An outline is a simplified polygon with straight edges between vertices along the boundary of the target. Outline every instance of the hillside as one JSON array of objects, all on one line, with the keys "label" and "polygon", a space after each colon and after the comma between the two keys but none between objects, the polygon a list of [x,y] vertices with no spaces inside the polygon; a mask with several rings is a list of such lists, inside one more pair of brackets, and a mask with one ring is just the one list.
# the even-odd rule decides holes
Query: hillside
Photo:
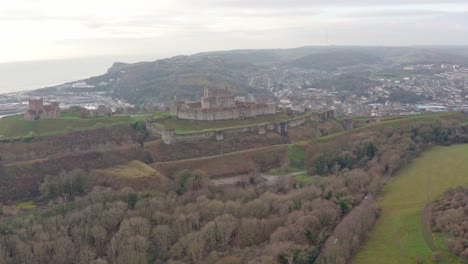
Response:
[{"label": "hillside", "polygon": [[452,64],[468,65],[468,56],[465,50],[459,50],[459,53],[454,52],[453,50],[448,48],[446,49],[438,48],[434,49],[428,48],[415,48],[404,51],[400,54],[392,56],[389,59],[394,62],[406,64],[413,64],[417,63],[422,64],[441,64],[445,63]]},{"label": "hillside", "polygon": [[141,121],[141,117],[121,116],[80,118],[78,115],[64,114],[60,118],[56,119],[25,120],[23,115],[19,115],[2,118],[0,120],[0,139],[28,137],[53,135],[69,133],[74,131],[89,130],[121,124],[129,124]]},{"label": "hillside", "polygon": [[[353,262],[357,264],[377,263],[394,263],[394,259],[398,259],[403,263],[410,263],[419,256],[429,263],[432,253],[430,246],[425,243],[421,223],[422,215],[424,206],[433,199],[438,198],[447,188],[468,184],[468,144],[448,147],[436,147],[426,152],[420,157],[399,172],[395,176],[384,189],[379,204],[383,210],[374,230],[365,246]],[[425,188],[420,188],[422,183]]]},{"label": "hillside", "polygon": [[[457,63],[465,65],[468,63],[468,47],[464,46],[417,46],[395,47],[365,46],[305,46],[296,48],[284,49],[243,50],[220,51],[199,53],[192,56],[203,58],[204,57],[226,59],[248,63],[260,66],[286,64],[296,61],[302,65],[302,60],[308,61],[307,56],[311,59],[324,59],[324,69],[329,69],[331,64],[332,67],[356,64],[374,63],[386,61],[400,63]],[[320,61],[314,61],[310,67],[321,67]]]},{"label": "hillside", "polygon": [[[147,101],[171,101],[176,96],[180,99],[187,99],[191,100],[199,98],[207,81],[210,87],[223,88],[227,86],[237,88],[239,94],[246,94],[249,90],[244,78],[244,74],[255,69],[253,65],[242,62],[212,58],[199,58],[187,56],[179,56],[172,58],[143,63],[129,64],[116,63],[110,68],[106,74],[84,80],[89,84],[95,85],[104,90],[117,97],[123,98],[134,103],[139,103]],[[98,85],[102,82],[106,82],[106,85]]]},{"label": "hillside", "polygon": [[210,87],[221,88],[228,86],[238,89],[237,94],[242,95],[253,94],[259,99],[268,99],[268,93],[264,90],[251,88],[247,76],[272,67],[286,68],[294,67],[332,71],[339,67],[350,66],[361,64],[371,64],[394,63],[403,64],[425,63],[429,64],[452,63],[464,65],[468,65],[468,48],[464,47],[453,48],[449,47],[376,47],[342,46],[306,46],[292,49],[238,50],[205,52],[187,56],[177,56],[150,62],[129,63],[115,62],[106,74],[85,79],[88,84],[95,85],[94,91],[103,91],[112,96],[125,99],[134,104],[172,101],[176,95],[178,99],[191,100],[199,97],[207,80]]},{"label": "hillside", "polygon": [[374,64],[382,61],[382,58],[377,56],[361,52],[343,51],[337,51],[331,52],[319,53],[308,55],[292,61],[290,64],[292,66],[301,68],[310,69],[333,70],[339,67],[350,66],[361,64]]},{"label": "hillside", "polygon": [[[105,149],[0,165],[1,197],[3,204],[0,208],[5,217],[0,215],[0,258],[7,263],[68,263],[75,259],[85,263],[242,263],[250,261],[257,263],[294,263],[328,263],[330,258],[344,264],[352,258],[365,242],[380,214],[374,196],[379,195],[382,185],[394,171],[398,171],[433,145],[443,145],[468,142],[468,130],[460,124],[466,120],[465,114],[450,113],[394,119],[292,144],[264,146],[207,157],[209,154],[168,162],[156,161],[158,157],[185,150],[179,146],[165,145],[164,151],[156,150],[161,146],[156,142],[150,146],[154,151],[149,152],[139,143]],[[239,173],[240,183],[222,186],[215,185],[212,178],[230,176]],[[296,177],[278,176],[266,180],[260,173],[279,173],[298,170],[303,174]],[[461,159],[466,151],[456,152],[445,152],[434,160],[450,159],[453,154]],[[186,150],[194,153],[212,142],[206,141],[199,145],[191,144]],[[405,189],[426,183],[417,182],[412,185],[404,184]],[[465,148],[461,145],[439,149]],[[438,170],[445,170],[433,162]]]}]

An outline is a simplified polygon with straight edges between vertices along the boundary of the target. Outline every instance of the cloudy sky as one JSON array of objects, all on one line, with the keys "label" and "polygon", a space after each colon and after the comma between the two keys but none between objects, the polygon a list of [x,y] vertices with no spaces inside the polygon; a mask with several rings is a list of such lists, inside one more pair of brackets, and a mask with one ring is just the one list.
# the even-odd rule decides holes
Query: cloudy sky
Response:
[{"label": "cloudy sky", "polygon": [[468,45],[468,0],[258,0],[10,0],[0,0],[0,62],[65,58],[120,54],[156,54],[162,56],[193,53],[201,51],[247,48],[284,48],[308,45]]}]

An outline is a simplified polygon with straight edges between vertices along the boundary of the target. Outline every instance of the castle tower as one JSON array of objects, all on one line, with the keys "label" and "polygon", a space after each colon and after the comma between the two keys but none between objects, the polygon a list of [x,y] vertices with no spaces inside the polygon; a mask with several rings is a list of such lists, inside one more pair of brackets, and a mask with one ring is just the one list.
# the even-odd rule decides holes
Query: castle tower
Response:
[{"label": "castle tower", "polygon": [[41,99],[29,99],[29,110],[38,111],[39,111],[43,110],[44,106],[43,105],[43,98],[39,98]]},{"label": "castle tower", "polygon": [[212,91],[208,86],[208,82],[209,81],[205,80],[204,92],[204,96],[202,97],[211,97],[213,96]]}]

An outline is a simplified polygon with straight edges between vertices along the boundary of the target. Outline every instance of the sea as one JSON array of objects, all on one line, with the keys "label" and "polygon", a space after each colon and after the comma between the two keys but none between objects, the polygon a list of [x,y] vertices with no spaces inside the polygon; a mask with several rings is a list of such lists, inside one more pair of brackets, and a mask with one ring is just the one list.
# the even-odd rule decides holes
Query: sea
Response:
[{"label": "sea", "polygon": [[164,57],[163,54],[156,55],[154,54],[141,54],[137,55],[121,55],[77,58],[69,59],[32,61],[0,63],[0,95],[6,93],[17,92],[31,90],[58,85],[64,83],[83,79],[103,74],[111,67],[114,62],[123,62],[132,63],[142,61],[153,61]]}]

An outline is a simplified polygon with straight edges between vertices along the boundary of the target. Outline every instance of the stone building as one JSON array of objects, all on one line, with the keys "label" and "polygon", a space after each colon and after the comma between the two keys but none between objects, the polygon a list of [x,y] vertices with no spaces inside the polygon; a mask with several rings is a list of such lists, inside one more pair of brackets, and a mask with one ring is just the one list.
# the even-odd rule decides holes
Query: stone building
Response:
[{"label": "stone building", "polygon": [[170,115],[182,119],[205,120],[219,120],[236,119],[253,118],[259,116],[272,114],[276,114],[276,106],[274,103],[252,102],[244,102],[236,101],[233,93],[230,88],[218,89],[213,89],[206,87],[204,89],[204,94],[200,101],[195,102],[175,101],[170,107]]},{"label": "stone building", "polygon": [[52,103],[48,105],[44,105],[42,97],[41,99],[29,99],[29,109],[25,112],[24,117],[27,120],[48,119],[46,118],[56,118],[60,117],[60,110],[59,103],[57,102],[52,102]]}]

